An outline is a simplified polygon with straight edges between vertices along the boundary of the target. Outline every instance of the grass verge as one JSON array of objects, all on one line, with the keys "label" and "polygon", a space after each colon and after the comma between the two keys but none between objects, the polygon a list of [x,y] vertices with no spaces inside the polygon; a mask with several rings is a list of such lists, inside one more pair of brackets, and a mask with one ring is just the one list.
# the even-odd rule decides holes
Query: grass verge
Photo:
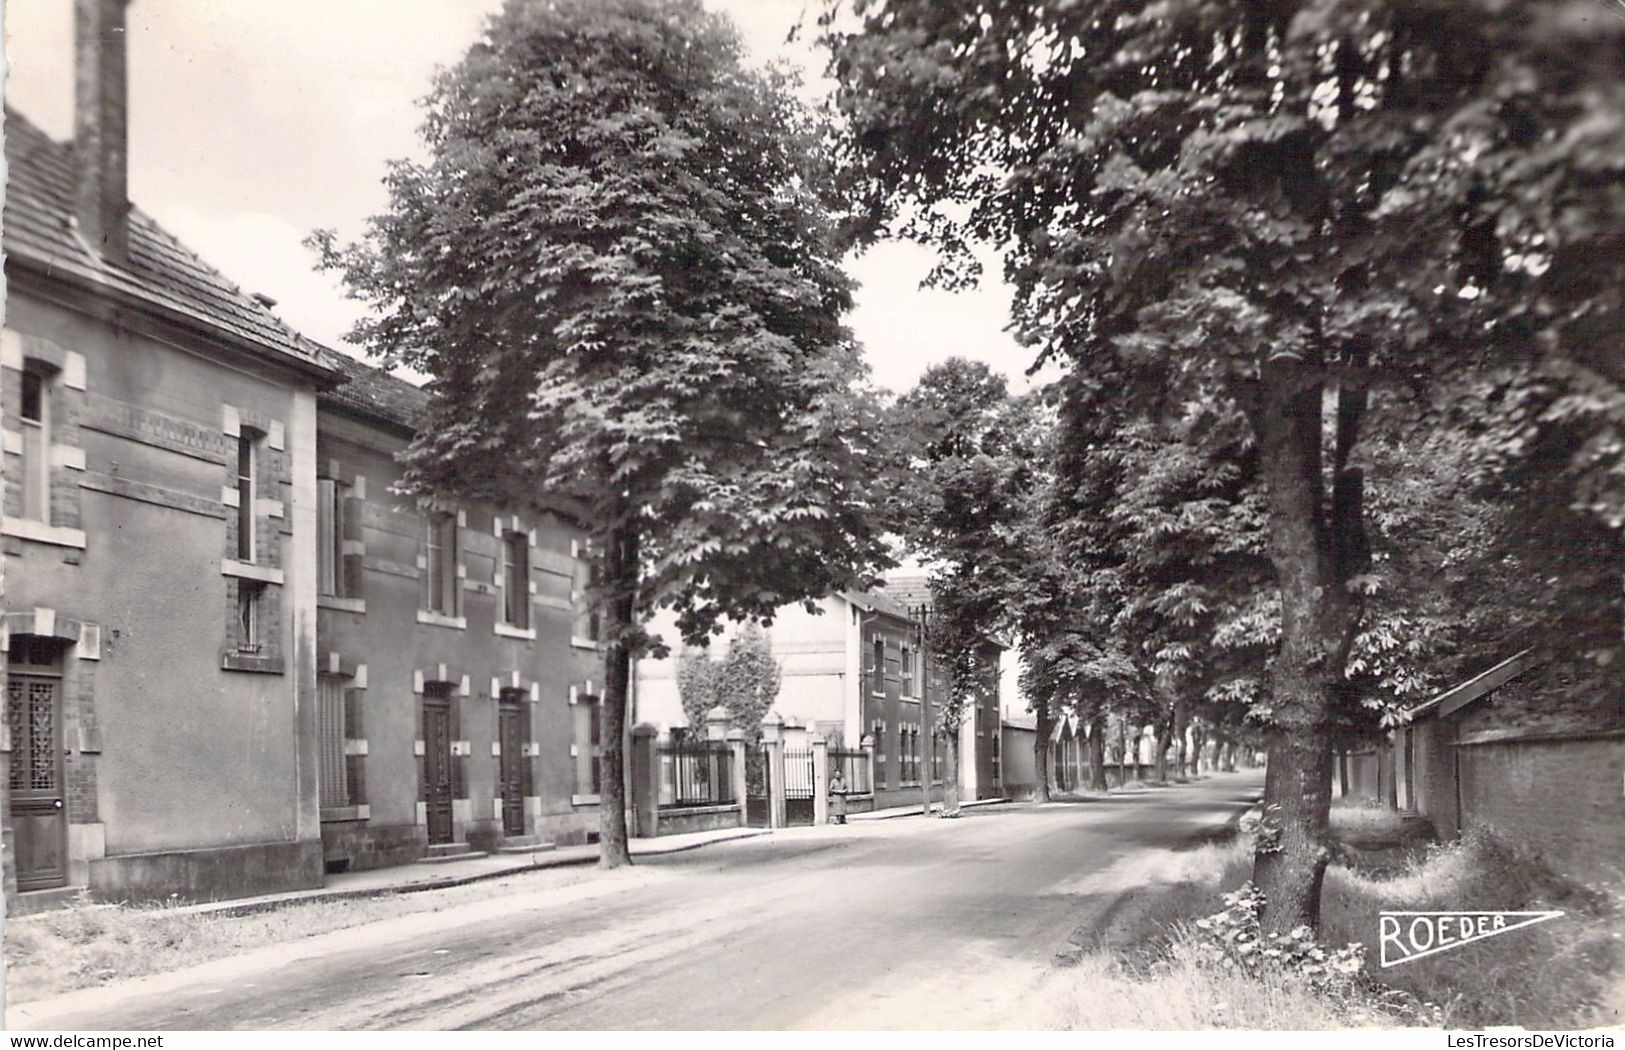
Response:
[{"label": "grass verge", "polygon": [[[1417,851],[1397,866],[1385,861],[1365,871],[1338,863],[1329,868],[1323,894],[1321,942],[1332,947],[1358,941],[1367,947],[1366,969],[1357,979],[1336,987],[1317,987],[1287,972],[1253,977],[1223,967],[1194,921],[1221,909],[1220,895],[1243,884],[1251,872],[1250,846],[1242,841],[1142,856],[1127,865],[1157,875],[1141,882],[1151,888],[1111,914],[1110,920],[1041,985],[1031,1014],[1044,1028],[1085,1028],[1328,1030],[1355,1027],[1431,1026],[1473,1028],[1508,1025],[1555,1029],[1607,1027],[1625,1024],[1625,900],[1563,880],[1538,862],[1487,834],[1471,833],[1458,842]],[[1379,911],[1482,910],[1562,910],[1566,917],[1385,970],[1379,968],[1376,954]],[[1352,836],[1385,838],[1392,816],[1355,812],[1338,821]]]}]

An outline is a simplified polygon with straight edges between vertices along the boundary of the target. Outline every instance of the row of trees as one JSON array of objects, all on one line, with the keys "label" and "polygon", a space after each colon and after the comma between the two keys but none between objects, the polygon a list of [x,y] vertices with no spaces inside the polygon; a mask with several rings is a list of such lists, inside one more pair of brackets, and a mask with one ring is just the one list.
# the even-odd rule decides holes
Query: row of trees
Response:
[{"label": "row of trees", "polygon": [[[974,280],[973,242],[1000,244],[1016,295],[1014,325],[1037,359],[1065,365],[1055,527],[1063,572],[1088,576],[1076,596],[1094,623],[1123,623],[1117,646],[1088,631],[1043,656],[1041,686],[1085,692],[1104,680],[1184,696],[1233,695],[1268,735],[1267,804],[1280,823],[1279,847],[1256,857],[1269,931],[1315,922],[1324,867],[1333,739],[1378,701],[1355,680],[1383,673],[1412,637],[1375,598],[1413,540],[1397,527],[1385,532],[1388,565],[1377,562],[1378,501],[1417,481],[1413,431],[1455,452],[1487,491],[1533,481],[1547,499],[1524,519],[1524,539],[1558,533],[1571,543],[1527,543],[1514,555],[1534,565],[1570,548],[1527,627],[1568,633],[1558,659],[1603,697],[1619,681],[1620,501],[1625,489],[1621,358],[1612,331],[1620,319],[1625,238],[1623,25],[1585,1],[1375,0],[830,0],[821,19],[848,134],[847,178],[862,237],[901,233],[938,244],[944,284]],[[1157,515],[1154,528],[1121,530],[1141,510]]]},{"label": "row of trees", "polygon": [[[986,674],[989,633],[1019,639],[1041,735],[1059,711],[1157,724],[1171,741],[1195,718],[1218,734],[1263,733],[1281,847],[1256,859],[1271,930],[1316,920],[1334,742],[1391,713],[1481,646],[1558,639],[1559,677],[1581,705],[1619,685],[1621,524],[1625,524],[1625,368],[1615,346],[1625,269],[1625,29],[1587,0],[1091,0],[829,0],[819,23],[839,86],[828,122],[796,104],[787,75],[744,68],[732,28],[691,0],[511,0],[427,100],[425,161],[392,168],[389,207],[354,245],[317,234],[323,258],[374,311],[354,335],[383,360],[430,375],[431,417],[406,457],[416,491],[527,498],[574,515],[599,534],[607,618],[602,858],[626,863],[620,744],[630,660],[669,647],[643,628],[658,607],[674,609],[685,642],[875,578],[897,537],[933,565],[932,647],[949,663],[948,735]],[[843,318],[852,294],[840,262],[850,246],[901,233],[937,244],[945,286],[975,279],[974,242],[1002,246],[1020,340],[1065,375],[1053,388],[1015,399],[986,367],[949,361],[890,406],[872,388]]]}]

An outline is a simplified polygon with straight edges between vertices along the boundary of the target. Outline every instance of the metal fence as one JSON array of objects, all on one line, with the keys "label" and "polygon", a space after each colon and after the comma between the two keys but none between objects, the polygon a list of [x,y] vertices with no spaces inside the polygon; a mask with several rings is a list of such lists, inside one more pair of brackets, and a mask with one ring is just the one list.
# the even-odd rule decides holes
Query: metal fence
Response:
[{"label": "metal fence", "polygon": [[661,806],[701,806],[734,804],[738,802],[734,784],[734,757],[731,745],[716,741],[684,741],[659,747],[660,762],[665,773],[665,798],[661,799]]},{"label": "metal fence", "polygon": [[829,781],[833,785],[838,773],[844,784],[845,793],[849,795],[864,795],[872,792],[869,774],[869,763],[866,753],[861,750],[846,750],[833,748],[828,751]]}]

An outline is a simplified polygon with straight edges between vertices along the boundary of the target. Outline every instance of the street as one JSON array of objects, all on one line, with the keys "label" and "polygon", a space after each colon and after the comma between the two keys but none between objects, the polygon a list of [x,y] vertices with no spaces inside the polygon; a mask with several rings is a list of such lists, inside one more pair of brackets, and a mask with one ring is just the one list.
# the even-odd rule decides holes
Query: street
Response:
[{"label": "street", "polygon": [[1141,851],[1179,848],[1220,827],[1260,793],[1263,773],[1249,770],[1164,789],[1123,792],[1101,801],[980,807],[951,822],[913,818],[793,831],[659,858],[552,893],[523,893],[341,931],[183,971],[25,1004],[7,1012],[10,1029],[466,1029],[965,1028],[1020,1027],[1011,1005],[1041,976],[1074,929],[1107,912],[1129,887],[1096,877]]}]

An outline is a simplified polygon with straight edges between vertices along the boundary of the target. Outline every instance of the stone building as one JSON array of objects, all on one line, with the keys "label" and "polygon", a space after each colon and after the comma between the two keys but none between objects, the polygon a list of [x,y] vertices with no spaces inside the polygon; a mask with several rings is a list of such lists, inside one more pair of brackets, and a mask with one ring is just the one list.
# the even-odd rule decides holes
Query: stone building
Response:
[{"label": "stone building", "polygon": [[336,377],[312,347],[127,202],[122,2],[79,4],[75,145],[56,144],[15,111],[6,113],[5,150],[10,172],[3,227],[8,296],[0,348],[0,417],[5,449],[7,719],[3,738],[14,876],[21,890],[86,887],[107,895],[146,895],[230,886],[238,892],[319,885],[322,872],[314,740],[316,394]]},{"label": "stone building", "polygon": [[592,618],[576,611],[589,579],[586,532],[562,513],[449,501],[427,510],[390,491],[402,473],[393,456],[407,445],[427,397],[410,383],[331,351],[324,359],[347,379],[317,400],[317,653],[322,840],[328,869],[354,870],[414,860],[428,851],[443,854],[553,841],[583,841],[597,825],[597,713],[594,680],[602,675]]},{"label": "stone building", "polygon": [[582,841],[597,822],[598,746],[594,625],[582,602],[591,572],[582,524],[539,507],[419,506],[390,492],[422,393],[408,384],[308,341],[275,318],[270,300],[241,291],[127,201],[124,0],[77,0],[74,142],[54,142],[19,113],[6,111],[4,243],[8,295],[0,346],[0,432],[4,448],[4,618],[6,717],[0,728],[8,887],[24,892],[11,906],[37,907],[86,887],[101,898],[224,897],[319,886],[328,872],[415,860],[426,854],[549,840]]}]

